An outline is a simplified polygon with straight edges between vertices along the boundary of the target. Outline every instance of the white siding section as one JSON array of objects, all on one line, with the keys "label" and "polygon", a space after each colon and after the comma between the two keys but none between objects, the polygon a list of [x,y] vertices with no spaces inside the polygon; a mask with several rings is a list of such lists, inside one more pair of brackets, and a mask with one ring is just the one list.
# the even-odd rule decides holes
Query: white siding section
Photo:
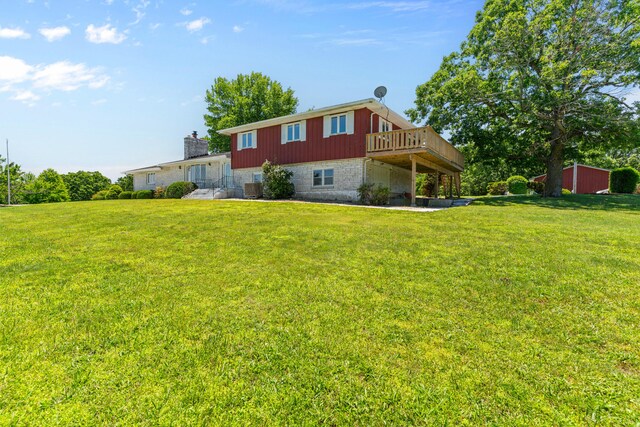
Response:
[{"label": "white siding section", "polygon": [[346,128],[347,134],[353,134],[354,132],[354,111],[349,111],[348,113],[347,111],[346,124]]}]

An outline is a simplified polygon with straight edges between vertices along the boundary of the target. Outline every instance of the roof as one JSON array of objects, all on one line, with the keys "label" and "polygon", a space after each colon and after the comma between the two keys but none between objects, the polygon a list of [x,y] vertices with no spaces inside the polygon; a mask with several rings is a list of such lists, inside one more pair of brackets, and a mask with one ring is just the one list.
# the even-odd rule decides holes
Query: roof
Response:
[{"label": "roof", "polygon": [[230,152],[226,152],[224,153],[217,153],[204,156],[195,157],[187,159],[172,161],[135,169],[129,170],[122,172],[125,174],[130,174],[146,172],[153,172],[160,171],[164,167],[176,165],[185,165],[198,164],[204,161],[217,160],[222,160],[230,157]]},{"label": "roof", "polygon": [[[611,171],[608,169],[601,168],[587,165],[581,164],[576,164],[576,166],[588,168],[598,170],[609,172]],[[548,174],[544,174],[536,176],[532,178],[530,179],[533,179],[540,178],[545,176]],[[562,169],[564,170],[573,169],[574,165],[569,166]]]},{"label": "roof", "polygon": [[401,127],[402,129],[415,128],[416,126],[397,113],[391,110],[383,104],[372,98],[362,100],[311,110],[304,112],[260,121],[233,127],[219,130],[217,132],[224,135],[230,135],[236,133],[288,123],[344,111],[354,110],[362,108],[367,108],[380,115],[387,117],[393,123]]}]

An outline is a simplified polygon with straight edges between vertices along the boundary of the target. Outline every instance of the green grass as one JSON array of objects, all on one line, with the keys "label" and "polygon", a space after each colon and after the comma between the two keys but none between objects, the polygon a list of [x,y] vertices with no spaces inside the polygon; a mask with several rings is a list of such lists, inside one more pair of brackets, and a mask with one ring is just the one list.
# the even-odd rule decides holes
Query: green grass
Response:
[{"label": "green grass", "polygon": [[556,200],[521,197],[479,199],[470,207],[423,213],[310,204],[145,200],[72,203],[0,209],[0,425],[8,425],[436,425],[638,425],[640,409],[640,196],[574,196]]}]

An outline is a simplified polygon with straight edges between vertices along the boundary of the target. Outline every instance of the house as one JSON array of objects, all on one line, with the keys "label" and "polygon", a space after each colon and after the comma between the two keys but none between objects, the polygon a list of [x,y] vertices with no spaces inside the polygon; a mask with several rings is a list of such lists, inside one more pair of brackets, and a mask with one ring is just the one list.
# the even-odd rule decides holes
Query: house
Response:
[{"label": "house", "polygon": [[213,188],[225,186],[227,181],[231,179],[231,168],[230,153],[209,154],[207,141],[197,137],[196,131],[184,138],[184,159],[126,171],[123,173],[133,176],[134,191],[148,189],[153,190],[157,187],[165,188],[173,182],[182,181],[192,181],[200,188]]},{"label": "house", "polygon": [[217,132],[231,137],[231,153],[208,155],[206,141],[198,139],[195,133],[185,139],[185,159],[124,172],[134,176],[134,189],[153,188],[181,180],[193,181],[201,188],[223,189],[236,197],[244,197],[244,184],[262,182],[262,164],[267,160],[281,165],[292,172],[296,198],[315,200],[356,201],[358,187],[364,183],[386,186],[395,197],[411,197],[411,203],[415,204],[416,197],[415,182],[417,173],[434,173],[437,180],[443,175],[448,177],[449,191],[453,194],[454,183],[459,195],[460,175],[464,167],[464,156],[429,126],[417,127],[375,99],[357,101],[266,120],[220,130]]},{"label": "house", "polygon": [[[610,170],[581,164],[575,163],[571,166],[567,167],[563,169],[562,178],[562,187],[571,191],[575,194],[591,194],[599,191],[608,189],[609,185],[609,176]],[[532,178],[533,181],[546,182],[546,174]]]},{"label": "house", "polygon": [[428,126],[419,128],[375,99],[357,101],[219,130],[220,134],[231,136],[231,163],[233,178],[240,189],[246,184],[262,180],[261,165],[267,160],[282,165],[292,173],[297,198],[307,199],[352,201],[357,200],[357,188],[365,182],[387,186],[394,195],[411,194],[412,204],[415,204],[415,173],[427,173],[444,174],[452,178],[448,182],[455,182],[459,192],[460,174],[464,166],[464,158],[460,152]]}]

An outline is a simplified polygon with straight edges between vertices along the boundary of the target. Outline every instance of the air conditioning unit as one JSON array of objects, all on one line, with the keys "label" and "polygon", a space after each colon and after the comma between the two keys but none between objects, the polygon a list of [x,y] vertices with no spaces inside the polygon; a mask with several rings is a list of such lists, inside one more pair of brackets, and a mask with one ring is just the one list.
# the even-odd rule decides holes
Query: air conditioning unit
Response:
[{"label": "air conditioning unit", "polygon": [[263,196],[263,190],[262,183],[245,183],[244,186],[244,197],[247,198],[259,198]]}]

